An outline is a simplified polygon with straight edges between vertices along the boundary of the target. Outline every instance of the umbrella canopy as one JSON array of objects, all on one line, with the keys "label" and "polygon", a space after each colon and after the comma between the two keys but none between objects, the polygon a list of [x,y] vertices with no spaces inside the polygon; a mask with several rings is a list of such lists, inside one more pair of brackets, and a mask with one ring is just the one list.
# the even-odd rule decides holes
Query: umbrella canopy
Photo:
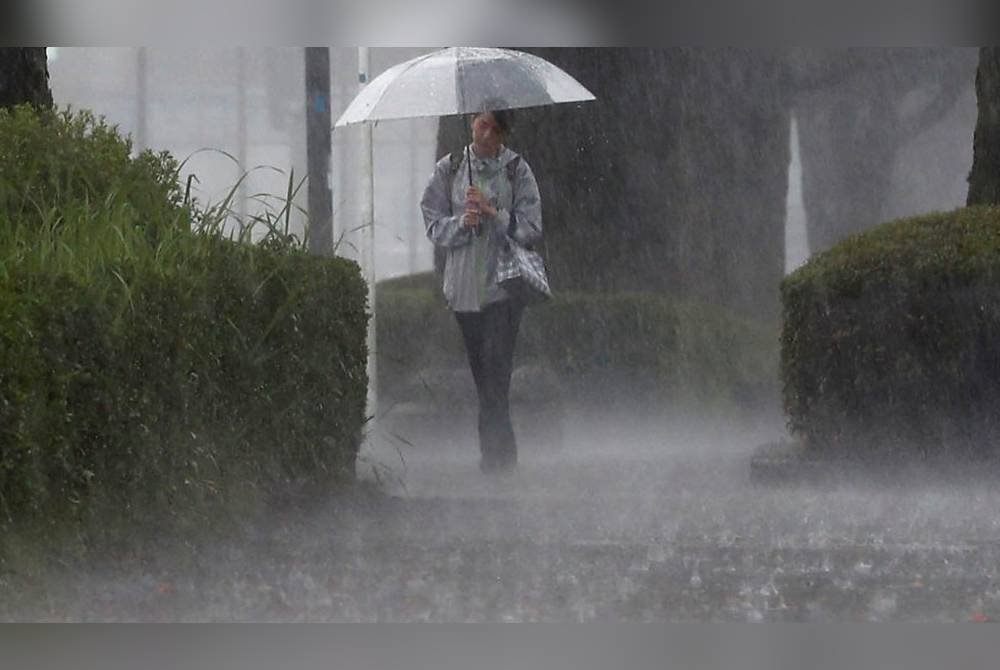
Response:
[{"label": "umbrella canopy", "polygon": [[[491,108],[513,109],[562,103],[595,100],[594,95],[567,73],[545,60],[523,52],[496,48],[472,47],[451,47],[396,65],[375,79],[355,98],[336,123],[336,127],[381,120],[454,115],[481,112],[488,102]],[[502,106],[496,106],[496,100],[502,100]]]}]

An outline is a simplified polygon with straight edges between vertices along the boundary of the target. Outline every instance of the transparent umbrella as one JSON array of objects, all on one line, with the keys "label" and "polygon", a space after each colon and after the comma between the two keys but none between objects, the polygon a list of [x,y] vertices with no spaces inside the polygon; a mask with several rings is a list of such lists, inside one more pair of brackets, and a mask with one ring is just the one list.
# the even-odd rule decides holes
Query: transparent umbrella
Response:
[{"label": "transparent umbrella", "polygon": [[567,73],[544,59],[523,52],[497,48],[473,47],[450,47],[394,66],[372,81],[351,103],[336,123],[337,127],[372,121],[476,113],[493,101],[502,100],[504,109],[510,109],[595,100],[594,95]]}]

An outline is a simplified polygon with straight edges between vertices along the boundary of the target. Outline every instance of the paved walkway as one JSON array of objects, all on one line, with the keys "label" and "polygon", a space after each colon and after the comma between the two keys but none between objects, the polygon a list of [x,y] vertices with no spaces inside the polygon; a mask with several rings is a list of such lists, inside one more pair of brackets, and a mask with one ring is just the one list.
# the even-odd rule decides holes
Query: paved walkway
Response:
[{"label": "paved walkway", "polygon": [[474,449],[421,445],[396,449],[387,439],[365,454],[365,464],[381,463],[380,475],[393,497],[369,505],[288,516],[271,526],[254,528],[242,542],[227,542],[176,565],[167,560],[52,578],[48,599],[13,618],[62,620],[281,621],[956,621],[1000,619],[1000,490],[983,481],[962,488],[929,483],[870,488],[863,486],[761,488],[750,484],[747,468],[753,447],[772,436],[765,431],[688,429],[595,419],[581,423],[559,451],[525,445],[519,473],[492,480],[478,474]]}]

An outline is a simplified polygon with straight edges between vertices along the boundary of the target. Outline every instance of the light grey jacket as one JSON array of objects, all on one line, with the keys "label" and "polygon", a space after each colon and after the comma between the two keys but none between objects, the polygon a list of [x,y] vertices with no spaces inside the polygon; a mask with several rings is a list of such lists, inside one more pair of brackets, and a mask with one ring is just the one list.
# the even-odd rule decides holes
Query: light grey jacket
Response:
[{"label": "light grey jacket", "polygon": [[[479,160],[470,149],[467,155],[464,150],[461,164],[457,172],[453,172],[450,155],[439,160],[421,199],[421,207],[428,237],[435,245],[446,249],[443,291],[449,306],[453,311],[476,312],[491,303],[508,297],[496,281],[497,267],[500,262],[510,260],[509,244],[537,246],[542,239],[542,223],[540,199],[537,183],[530,167],[523,159],[518,160],[513,184],[509,183],[507,165],[519,156],[504,146],[495,160]],[[466,155],[472,156],[473,181],[482,188],[498,211],[497,216],[482,220],[483,234],[477,237],[473,230],[462,225],[465,197],[469,184],[469,167]]]}]

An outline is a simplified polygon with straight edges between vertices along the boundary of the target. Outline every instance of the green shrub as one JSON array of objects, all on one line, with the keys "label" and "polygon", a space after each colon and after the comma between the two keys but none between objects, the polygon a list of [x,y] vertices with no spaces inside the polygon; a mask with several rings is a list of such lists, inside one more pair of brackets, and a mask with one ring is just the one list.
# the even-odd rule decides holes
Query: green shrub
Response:
[{"label": "green shrub", "polygon": [[[663,295],[634,293],[608,294],[559,293],[553,301],[527,310],[518,342],[517,364],[544,364],[556,374],[568,398],[584,403],[619,404],[656,411],[672,404],[687,407],[741,408],[754,411],[777,406],[777,334],[766,327],[740,318],[723,309],[699,303],[675,301]],[[433,274],[381,283],[377,296],[379,312],[378,335],[380,396],[394,401],[393,391],[421,368],[464,364],[465,354],[458,328],[440,296],[440,289]]]},{"label": "green shrub", "polygon": [[440,292],[432,289],[429,284],[434,281],[433,273],[414,277],[391,280],[378,284],[376,295],[378,315],[376,327],[379,387],[380,396],[393,400],[399,385],[421,368],[460,365],[464,359],[464,346],[457,325]]},{"label": "green shrub", "polygon": [[[258,246],[220,239],[224,210],[200,211],[177,195],[173,159],[129,158],[120,152],[127,144],[103,125],[69,114],[41,119],[67,146],[61,149],[66,159],[85,155],[105,186],[90,191],[96,180],[67,189],[57,164],[34,170],[9,169],[12,153],[0,154],[0,188],[7,210],[0,210],[0,534],[12,528],[41,535],[53,524],[93,539],[124,540],[132,528],[157,524],[188,530],[218,512],[263,503],[294,485],[328,486],[351,478],[364,416],[366,390],[366,288],[355,263],[311,256],[272,229]],[[24,109],[0,116],[0,136],[7,146],[23,146],[7,135],[27,135],[39,150],[50,147]],[[33,209],[10,195],[22,191],[52,206]]]},{"label": "green shrub", "polygon": [[791,428],[814,453],[890,455],[895,449],[914,454],[994,454],[1000,429],[996,411],[1000,393],[1000,208],[971,208],[888,223],[847,240],[813,259],[783,282],[782,290],[784,314],[781,355],[784,403]]},{"label": "green shrub", "polygon": [[[131,140],[120,135],[115,127],[87,111],[38,111],[26,105],[10,110],[0,110],[0,209],[6,219],[6,225],[32,226],[62,218],[81,209],[90,214],[106,213],[113,202],[116,215],[129,217],[135,225],[153,234],[162,226],[188,226],[191,210],[184,207],[185,194],[178,181],[178,163],[166,152],[156,153],[146,150],[133,159]],[[91,217],[95,225],[101,225],[102,216]]]}]

